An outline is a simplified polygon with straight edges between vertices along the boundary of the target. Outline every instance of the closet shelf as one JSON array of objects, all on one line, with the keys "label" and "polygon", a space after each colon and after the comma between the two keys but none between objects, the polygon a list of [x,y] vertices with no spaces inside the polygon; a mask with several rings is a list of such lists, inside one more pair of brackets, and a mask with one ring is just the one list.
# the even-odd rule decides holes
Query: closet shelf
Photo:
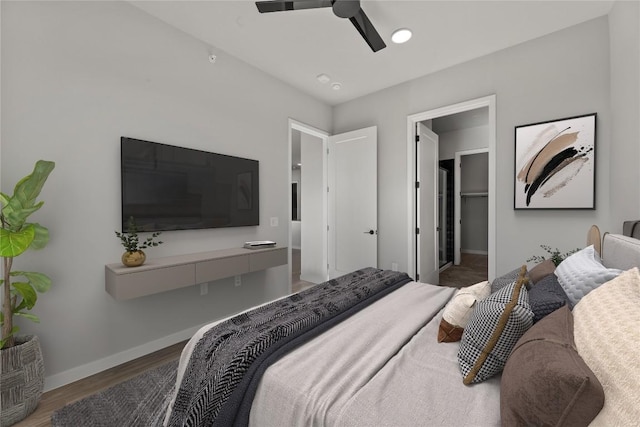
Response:
[{"label": "closet shelf", "polygon": [[488,196],[488,192],[462,192],[461,195],[461,197],[486,197]]}]

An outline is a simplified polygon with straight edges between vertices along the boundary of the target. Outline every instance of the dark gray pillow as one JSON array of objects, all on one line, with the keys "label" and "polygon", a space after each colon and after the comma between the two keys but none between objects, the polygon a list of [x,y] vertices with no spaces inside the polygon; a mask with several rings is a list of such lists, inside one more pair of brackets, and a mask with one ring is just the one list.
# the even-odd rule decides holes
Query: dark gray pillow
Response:
[{"label": "dark gray pillow", "polygon": [[568,297],[554,274],[551,274],[541,280],[531,287],[529,294],[529,303],[534,315],[533,320],[534,324],[549,314],[566,305],[571,309],[572,305]]}]

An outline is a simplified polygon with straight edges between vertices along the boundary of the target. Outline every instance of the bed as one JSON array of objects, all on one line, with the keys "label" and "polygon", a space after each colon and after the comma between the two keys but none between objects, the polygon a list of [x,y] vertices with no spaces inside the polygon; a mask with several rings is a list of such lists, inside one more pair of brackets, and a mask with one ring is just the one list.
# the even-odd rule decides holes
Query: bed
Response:
[{"label": "bed", "polygon": [[605,234],[596,252],[594,244],[572,255],[556,268],[545,262],[528,269],[524,265],[494,280],[458,290],[412,281],[406,274],[369,268],[361,270],[203,327],[193,336],[182,353],[174,392],[168,401],[164,426],[248,425],[255,426],[421,426],[582,425],[630,425],[640,419],[640,368],[636,347],[640,334],[640,240],[616,234]]}]

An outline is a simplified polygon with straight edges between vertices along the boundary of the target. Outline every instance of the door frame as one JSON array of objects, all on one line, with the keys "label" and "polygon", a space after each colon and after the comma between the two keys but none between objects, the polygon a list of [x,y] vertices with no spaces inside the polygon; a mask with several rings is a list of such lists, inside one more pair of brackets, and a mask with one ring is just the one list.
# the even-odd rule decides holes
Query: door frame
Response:
[{"label": "door frame", "polygon": [[454,171],[454,195],[455,199],[454,210],[454,225],[456,225],[454,229],[454,265],[459,265],[461,261],[461,208],[462,204],[461,183],[461,177],[462,173],[461,168],[461,158],[468,155],[480,154],[489,152],[489,148],[481,148],[455,152]]},{"label": "door frame", "polygon": [[496,256],[496,232],[497,228],[496,219],[496,155],[496,94],[487,96],[410,115],[407,118],[407,182],[408,208],[407,212],[408,218],[408,258],[407,263],[409,274],[415,274],[417,266],[416,261],[417,228],[415,184],[416,180],[416,154],[415,149],[416,123],[423,121],[480,108],[488,107],[488,150],[489,172],[488,217],[488,276],[489,280],[495,279],[497,261]]},{"label": "door frame", "polygon": [[[328,184],[328,171],[327,173],[328,157],[327,150],[329,133],[325,131],[291,118],[288,118],[288,136],[287,173],[288,179],[287,188],[289,188],[287,201],[288,205],[288,219],[287,223],[288,237],[288,271],[289,293],[292,289],[292,283],[291,279],[292,273],[292,229],[291,224],[292,202],[290,194],[290,188],[292,180],[292,131],[296,130],[318,138],[322,140],[323,166],[323,188],[326,188]],[[327,267],[328,259],[327,249],[328,241],[328,233],[327,229],[328,223],[328,202],[326,192],[323,192],[322,210],[323,214],[323,234],[322,241],[318,243],[323,246],[323,266],[325,266],[325,277],[328,277],[328,271]]]}]

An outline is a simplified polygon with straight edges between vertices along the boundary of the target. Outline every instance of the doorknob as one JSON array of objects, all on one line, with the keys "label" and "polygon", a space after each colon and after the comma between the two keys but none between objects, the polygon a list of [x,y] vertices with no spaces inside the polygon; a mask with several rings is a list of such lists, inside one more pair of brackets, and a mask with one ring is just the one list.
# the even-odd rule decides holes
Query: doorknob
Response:
[{"label": "doorknob", "polygon": [[364,234],[368,234],[372,235],[376,234],[376,231],[372,230],[368,230],[370,231],[365,231]]}]

